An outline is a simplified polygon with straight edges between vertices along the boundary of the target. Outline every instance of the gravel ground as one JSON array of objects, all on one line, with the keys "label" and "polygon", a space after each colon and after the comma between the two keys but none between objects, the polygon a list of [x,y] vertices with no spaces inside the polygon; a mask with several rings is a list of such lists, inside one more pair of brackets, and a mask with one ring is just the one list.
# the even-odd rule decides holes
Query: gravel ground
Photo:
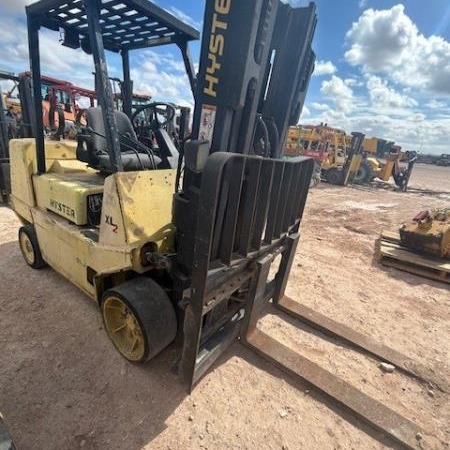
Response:
[{"label": "gravel ground", "polygon": [[[0,212],[0,408],[20,450],[60,450],[81,448],[94,450],[193,449],[366,450],[399,448],[338,407],[306,383],[296,381],[236,342],[207,374],[191,395],[187,395],[171,371],[175,349],[170,348],[144,367],[126,363],[108,341],[95,305],[83,294],[51,269],[36,271],[28,268],[22,260],[16,240],[19,223],[10,209],[3,207]],[[368,334],[423,363],[445,379],[449,373],[449,286],[378,265],[373,248],[381,230],[394,228],[422,209],[450,204],[450,168],[416,165],[409,194],[394,192],[391,188],[358,187],[340,188],[323,184],[311,192],[302,226],[302,236],[287,292],[292,298],[360,331]],[[427,429],[442,443],[427,448],[448,449],[450,417],[448,395],[397,373],[385,374],[378,369],[379,362],[304,327],[299,330],[284,315],[269,315],[261,320],[261,327],[276,338]]]}]

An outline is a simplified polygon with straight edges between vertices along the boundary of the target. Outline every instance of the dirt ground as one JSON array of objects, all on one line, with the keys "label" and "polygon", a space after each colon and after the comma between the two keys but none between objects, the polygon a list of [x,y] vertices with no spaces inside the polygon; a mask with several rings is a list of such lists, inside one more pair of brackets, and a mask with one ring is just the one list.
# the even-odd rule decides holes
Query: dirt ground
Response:
[{"label": "dirt ground", "polygon": [[[0,408],[20,450],[59,450],[84,448],[93,450],[190,449],[369,450],[399,448],[337,406],[305,382],[296,381],[236,342],[220,359],[189,397],[171,370],[175,355],[172,347],[143,367],[125,363],[108,340],[95,305],[74,287],[51,269],[36,271],[28,268],[23,261],[16,241],[18,222],[10,209],[3,207],[0,211]],[[302,226],[302,236],[287,292],[292,298],[358,330],[374,337],[431,368],[444,379],[449,375],[450,294],[448,286],[381,266],[374,257],[374,244],[381,230],[394,228],[423,209],[450,205],[450,168],[417,165],[411,183],[412,190],[406,194],[380,187],[335,187],[324,184],[311,191]],[[305,326],[300,331],[281,315],[268,315],[260,322],[262,328],[296,350],[425,428],[443,443],[436,448],[450,448],[450,416],[448,395],[396,372],[386,375],[378,367],[379,361],[311,331]]]}]

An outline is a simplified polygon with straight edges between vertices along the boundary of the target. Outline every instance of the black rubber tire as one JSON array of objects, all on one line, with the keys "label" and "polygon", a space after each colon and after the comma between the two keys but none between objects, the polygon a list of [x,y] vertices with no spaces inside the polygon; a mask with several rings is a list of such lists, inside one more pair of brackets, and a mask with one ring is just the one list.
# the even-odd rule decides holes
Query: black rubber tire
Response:
[{"label": "black rubber tire", "polygon": [[326,181],[331,184],[336,185],[342,185],[343,183],[343,175],[342,171],[336,168],[331,168],[333,169],[329,169],[326,173]]},{"label": "black rubber tire", "polygon": [[[50,130],[54,133],[54,137],[58,139],[58,140],[62,137],[64,137],[65,125],[65,118],[64,113],[60,106],[52,104],[49,109],[49,122]],[[55,112],[59,113],[58,114],[58,126],[56,129],[55,122]]]},{"label": "black rubber tire", "polygon": [[355,183],[362,184],[368,184],[373,178],[373,173],[371,165],[366,161],[363,161],[360,166],[355,176],[354,181]]},{"label": "black rubber tire", "polygon": [[[134,360],[131,362],[143,363],[150,360],[170,344],[175,338],[177,330],[177,320],[174,308],[166,292],[155,281],[150,278],[144,277],[139,277],[126,282],[104,292],[101,301],[101,312],[106,331],[108,332],[105,321],[104,310],[104,302],[109,296],[116,297],[123,301],[132,312],[138,321],[144,336],[145,348],[143,357],[139,361]],[[126,359],[131,361],[118,348],[110,337],[113,343],[121,355]]]},{"label": "black rubber tire", "polygon": [[[35,269],[40,269],[46,267],[47,265],[42,256],[34,226],[32,224],[28,224],[23,226],[19,229],[18,236],[20,249],[26,263],[31,267]],[[22,235],[26,235],[31,244],[33,256],[31,261],[27,258],[24,247],[22,249]]]}]

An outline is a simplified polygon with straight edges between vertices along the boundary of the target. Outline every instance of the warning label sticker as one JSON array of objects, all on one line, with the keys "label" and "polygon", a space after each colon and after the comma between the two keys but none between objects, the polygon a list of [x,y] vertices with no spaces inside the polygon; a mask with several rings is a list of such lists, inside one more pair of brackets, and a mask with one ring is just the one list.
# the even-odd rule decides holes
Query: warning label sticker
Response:
[{"label": "warning label sticker", "polygon": [[199,132],[199,139],[204,140],[208,140],[211,144],[213,135],[216,117],[216,107],[211,105],[203,105],[202,110],[201,116],[201,120]]}]

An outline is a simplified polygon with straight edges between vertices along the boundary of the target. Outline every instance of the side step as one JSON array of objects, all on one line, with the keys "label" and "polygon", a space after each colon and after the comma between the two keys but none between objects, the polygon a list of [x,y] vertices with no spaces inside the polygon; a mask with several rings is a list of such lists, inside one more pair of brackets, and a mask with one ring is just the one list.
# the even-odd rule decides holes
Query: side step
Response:
[{"label": "side step", "polygon": [[391,267],[417,275],[450,284],[450,261],[441,258],[419,254],[401,245],[398,233],[384,231],[381,235],[379,246],[380,260],[383,265]]}]

